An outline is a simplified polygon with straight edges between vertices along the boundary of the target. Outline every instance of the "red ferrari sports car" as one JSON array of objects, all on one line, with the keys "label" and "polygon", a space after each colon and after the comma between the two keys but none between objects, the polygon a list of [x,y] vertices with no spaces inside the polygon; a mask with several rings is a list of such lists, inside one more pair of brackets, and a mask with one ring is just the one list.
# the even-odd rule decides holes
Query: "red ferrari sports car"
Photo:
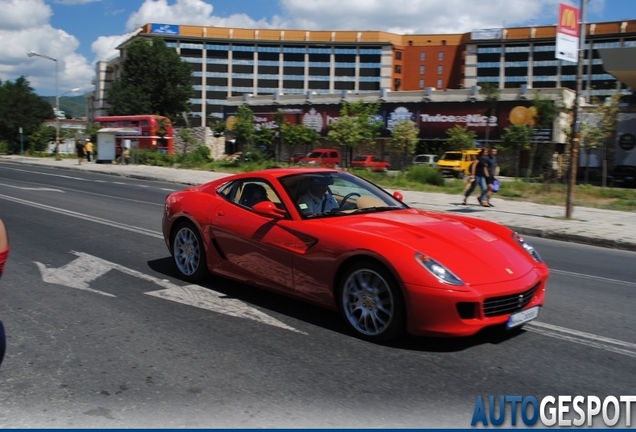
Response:
[{"label": "red ferrari sports car", "polygon": [[162,226],[164,238],[181,277],[188,282],[199,282],[210,272],[339,311],[348,327],[357,337],[376,342],[389,340],[405,332],[416,335],[469,336],[488,326],[498,325],[517,328],[537,317],[543,302],[549,270],[535,249],[518,234],[499,224],[479,219],[411,208],[403,203],[399,192],[391,194],[369,182],[348,172],[326,169],[274,169],[238,174],[170,194],[166,199]]}]

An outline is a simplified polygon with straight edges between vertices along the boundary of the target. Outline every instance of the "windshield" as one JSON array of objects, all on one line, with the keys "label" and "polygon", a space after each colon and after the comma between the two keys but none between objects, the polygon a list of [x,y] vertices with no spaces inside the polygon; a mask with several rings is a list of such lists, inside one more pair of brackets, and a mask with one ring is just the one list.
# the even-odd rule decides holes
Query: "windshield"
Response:
[{"label": "windshield", "polygon": [[460,153],[444,153],[444,154],[441,159],[444,160],[448,160],[452,161],[461,160],[462,158],[462,154]]},{"label": "windshield", "polygon": [[323,156],[325,154],[322,152],[312,152],[306,155],[307,158],[319,158]]},{"label": "windshield", "polygon": [[304,218],[313,218],[337,216],[345,216],[355,214],[385,211],[410,208],[384,190],[366,180],[346,172],[323,172],[319,171],[292,175],[280,179],[282,184]]}]

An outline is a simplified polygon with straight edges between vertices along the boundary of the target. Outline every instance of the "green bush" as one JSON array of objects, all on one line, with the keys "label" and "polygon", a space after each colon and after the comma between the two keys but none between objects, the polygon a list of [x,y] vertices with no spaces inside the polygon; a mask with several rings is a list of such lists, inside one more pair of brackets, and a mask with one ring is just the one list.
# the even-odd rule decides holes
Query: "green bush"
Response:
[{"label": "green bush", "polygon": [[171,167],[174,163],[175,159],[174,156],[165,153],[150,149],[140,149],[138,153],[139,159],[139,164],[143,165],[158,166],[164,166]]},{"label": "green bush", "polygon": [[437,169],[427,166],[422,165],[413,167],[407,171],[406,176],[407,180],[424,184],[428,184],[438,186],[444,186],[444,179],[441,173]]},{"label": "green bush", "polygon": [[195,168],[202,167],[206,165],[211,161],[210,154],[210,150],[207,146],[199,145],[194,150],[177,159],[183,168]]},{"label": "green bush", "polygon": [[8,154],[9,152],[8,143],[5,141],[0,141],[0,154]]}]

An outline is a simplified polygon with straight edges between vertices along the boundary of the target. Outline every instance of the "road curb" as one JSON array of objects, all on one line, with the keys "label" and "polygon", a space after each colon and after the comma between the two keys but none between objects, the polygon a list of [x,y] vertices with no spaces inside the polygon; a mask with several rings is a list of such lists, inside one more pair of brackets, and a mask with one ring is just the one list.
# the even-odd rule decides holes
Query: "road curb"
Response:
[{"label": "road curb", "polygon": [[520,234],[544,238],[554,240],[583,244],[593,246],[636,252],[636,243],[586,236],[561,232],[559,231],[513,226],[506,226]]}]

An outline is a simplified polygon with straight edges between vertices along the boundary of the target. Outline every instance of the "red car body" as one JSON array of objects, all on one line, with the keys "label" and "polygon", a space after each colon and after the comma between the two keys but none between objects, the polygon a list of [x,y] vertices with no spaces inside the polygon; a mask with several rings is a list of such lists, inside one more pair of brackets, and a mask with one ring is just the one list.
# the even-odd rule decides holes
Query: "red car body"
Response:
[{"label": "red car body", "polygon": [[370,171],[387,171],[390,167],[389,163],[380,159],[379,157],[371,155],[355,156],[351,162],[351,166],[354,168],[366,169]]},{"label": "red car body", "polygon": [[[343,171],[292,168],[268,170],[239,174],[170,194],[166,199],[162,228],[165,241],[184,280],[195,282],[209,272],[290,296],[341,312],[359,338],[380,342],[395,337],[404,331],[414,335],[447,336],[469,336],[489,326],[505,324],[524,311],[535,314],[543,304],[549,270],[532,247],[508,228],[489,221],[457,215],[410,208],[383,190],[352,174]],[[302,183],[310,174],[330,177],[330,192],[342,207],[327,213],[304,215],[298,203]],[[242,200],[249,182],[266,185],[268,200],[249,207]],[[378,296],[366,296],[359,287],[379,285]],[[385,318],[385,309],[392,315]],[[204,265],[195,264],[196,258]]]},{"label": "red car body", "polygon": [[321,167],[328,168],[338,168],[341,164],[341,158],[339,150],[335,149],[315,149],[303,157],[298,161],[300,164],[304,164]]}]

